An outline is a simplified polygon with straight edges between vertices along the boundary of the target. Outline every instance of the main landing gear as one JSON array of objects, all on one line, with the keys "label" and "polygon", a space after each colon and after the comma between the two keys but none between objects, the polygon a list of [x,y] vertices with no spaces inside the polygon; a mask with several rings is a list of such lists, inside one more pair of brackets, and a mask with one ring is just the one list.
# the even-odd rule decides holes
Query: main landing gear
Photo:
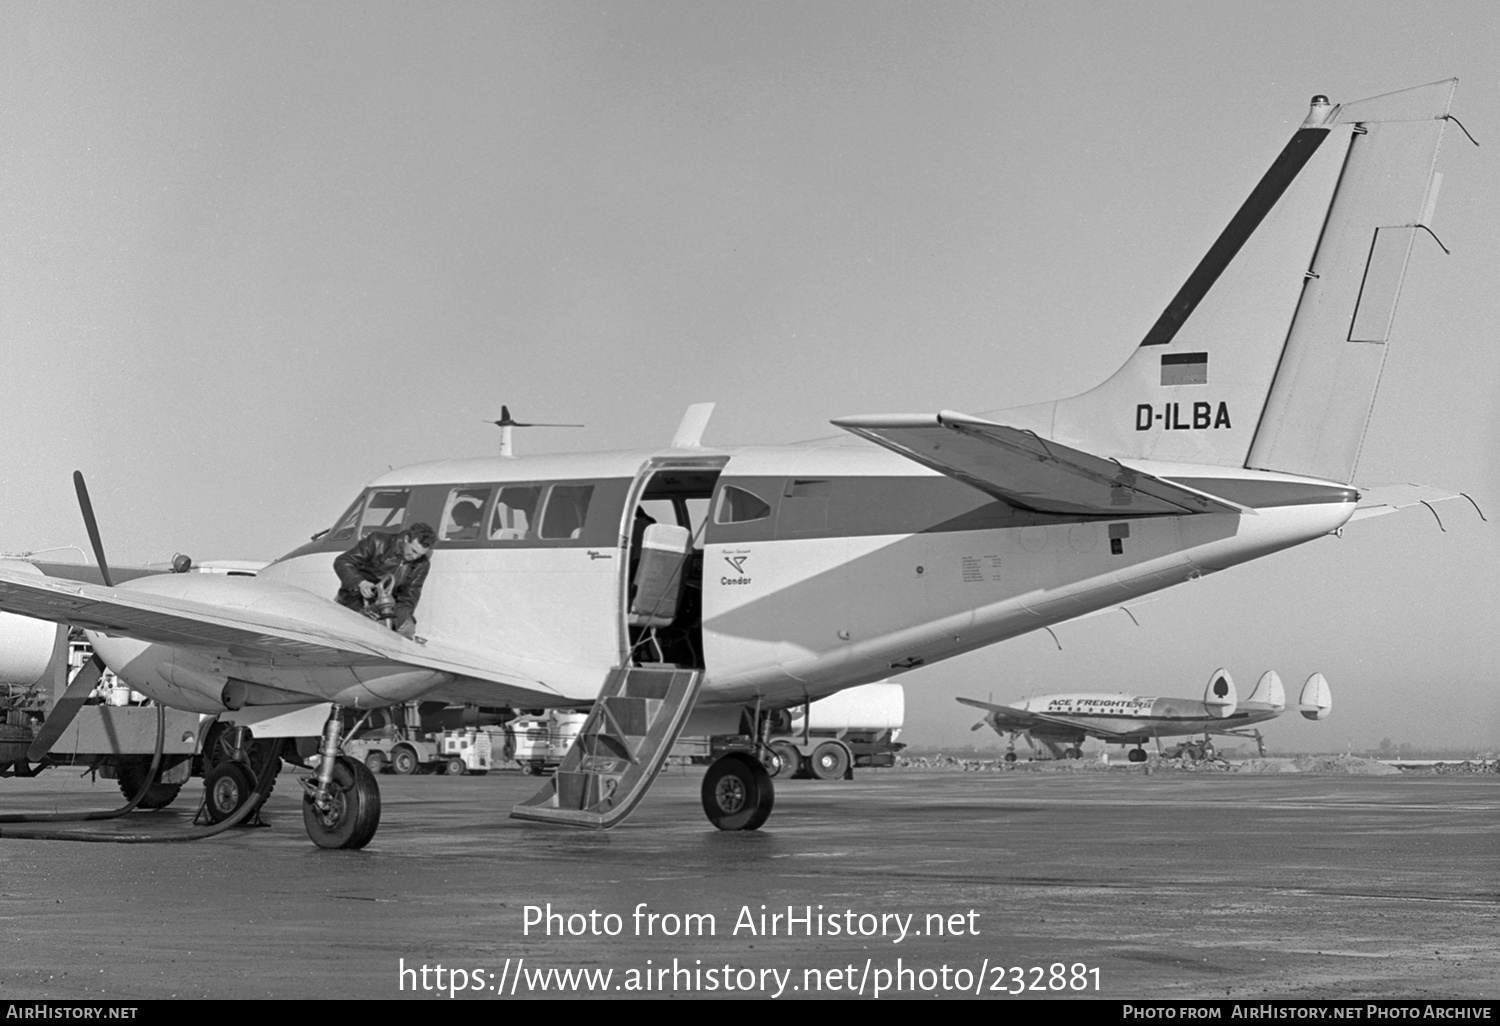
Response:
[{"label": "main landing gear", "polygon": [[729,831],[756,830],[770,817],[774,804],[774,786],[770,775],[760,759],[747,752],[731,752],[721,757],[709,766],[702,783],[701,796],[704,810],[711,823],[719,829]]},{"label": "main landing gear", "polygon": [[333,849],[359,849],[368,844],[377,831],[381,810],[379,790],[374,774],[361,762],[340,754],[341,710],[334,705],[325,726],[319,753],[320,757],[316,774],[304,782],[304,825],[311,840],[319,847]]}]

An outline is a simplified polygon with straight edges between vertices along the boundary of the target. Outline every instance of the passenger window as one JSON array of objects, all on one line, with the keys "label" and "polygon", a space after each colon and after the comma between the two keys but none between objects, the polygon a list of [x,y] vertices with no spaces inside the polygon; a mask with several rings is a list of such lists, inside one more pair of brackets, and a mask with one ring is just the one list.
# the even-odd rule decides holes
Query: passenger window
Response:
[{"label": "passenger window", "polygon": [[732,524],[749,522],[766,518],[770,515],[771,509],[767,503],[749,491],[727,484],[721,491],[714,523],[723,524]]},{"label": "passenger window", "polygon": [[581,535],[594,489],[594,485],[553,485],[550,490],[544,513],[540,537],[544,539],[565,539],[576,538]]},{"label": "passenger window", "polygon": [[339,519],[329,534],[330,540],[349,540],[353,538],[361,509],[363,505],[364,497],[362,494]]},{"label": "passenger window", "polygon": [[443,540],[471,540],[479,537],[484,506],[490,496],[490,487],[460,487],[451,490],[446,501],[439,538]]},{"label": "passenger window", "polygon": [[410,489],[399,490],[379,490],[372,492],[360,522],[360,537],[379,531],[391,531],[403,527],[410,496]]},{"label": "passenger window", "polygon": [[490,522],[489,535],[490,540],[521,540],[530,537],[532,524],[542,489],[536,485],[515,485],[501,487]]}]

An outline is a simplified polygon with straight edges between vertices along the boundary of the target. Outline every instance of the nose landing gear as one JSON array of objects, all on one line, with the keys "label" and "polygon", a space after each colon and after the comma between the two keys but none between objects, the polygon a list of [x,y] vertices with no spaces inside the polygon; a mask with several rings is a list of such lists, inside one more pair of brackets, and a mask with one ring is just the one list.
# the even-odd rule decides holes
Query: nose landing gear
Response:
[{"label": "nose landing gear", "polygon": [[368,844],[378,829],[381,807],[378,785],[374,776],[364,763],[340,754],[342,724],[340,708],[334,706],[325,724],[317,773],[304,783],[304,824],[310,839],[319,847],[331,849],[359,849]]}]

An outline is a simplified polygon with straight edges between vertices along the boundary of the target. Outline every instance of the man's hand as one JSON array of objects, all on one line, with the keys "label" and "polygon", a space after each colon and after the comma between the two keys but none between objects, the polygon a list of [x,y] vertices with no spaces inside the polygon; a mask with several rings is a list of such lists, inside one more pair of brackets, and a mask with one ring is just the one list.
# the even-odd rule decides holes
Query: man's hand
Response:
[{"label": "man's hand", "polygon": [[361,595],[365,600],[373,600],[377,591],[375,583],[369,580],[363,580],[359,582],[358,588]]}]

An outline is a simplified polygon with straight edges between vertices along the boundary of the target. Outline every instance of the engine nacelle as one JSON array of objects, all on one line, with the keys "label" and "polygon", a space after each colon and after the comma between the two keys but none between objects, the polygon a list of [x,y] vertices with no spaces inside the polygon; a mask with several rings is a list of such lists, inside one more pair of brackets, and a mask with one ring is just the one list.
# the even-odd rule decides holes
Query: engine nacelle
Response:
[{"label": "engine nacelle", "polygon": [[[58,626],[50,622],[10,613],[0,613],[0,683],[29,687],[43,682],[48,676],[57,646]],[[24,561],[3,560],[0,565],[10,571],[45,576],[37,567]],[[65,647],[60,658],[66,659]]]}]

